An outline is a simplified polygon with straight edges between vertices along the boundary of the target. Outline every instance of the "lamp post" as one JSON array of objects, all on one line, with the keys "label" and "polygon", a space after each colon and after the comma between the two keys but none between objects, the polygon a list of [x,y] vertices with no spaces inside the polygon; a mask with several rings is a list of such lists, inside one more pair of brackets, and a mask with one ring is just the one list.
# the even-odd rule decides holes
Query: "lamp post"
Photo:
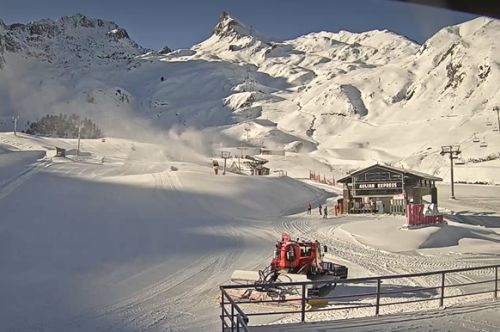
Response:
[{"label": "lamp post", "polygon": [[19,119],[19,115],[15,116],[12,117],[12,118],[14,122],[14,135],[18,136],[17,135],[17,123]]}]

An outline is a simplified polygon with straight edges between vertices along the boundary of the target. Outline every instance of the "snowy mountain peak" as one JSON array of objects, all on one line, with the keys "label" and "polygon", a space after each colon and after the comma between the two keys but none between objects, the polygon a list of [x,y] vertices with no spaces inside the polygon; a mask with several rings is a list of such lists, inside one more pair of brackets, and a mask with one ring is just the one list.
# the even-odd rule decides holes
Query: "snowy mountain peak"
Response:
[{"label": "snowy mountain peak", "polygon": [[221,38],[230,37],[235,37],[239,38],[244,37],[251,37],[256,38],[262,41],[267,42],[271,40],[271,38],[259,32],[254,30],[252,27],[247,25],[228,13],[227,11],[223,11],[220,17],[218,22],[214,28],[212,34]]},{"label": "snowy mountain peak", "polygon": [[72,16],[65,16],[56,20],[48,19],[42,19],[25,24],[17,23],[6,25],[4,29],[0,26],[0,40],[5,50],[11,53],[22,53],[25,58],[35,58],[42,62],[55,63],[66,66],[71,61],[85,62],[85,66],[90,66],[97,61],[101,63],[106,63],[110,60],[129,60],[148,51],[131,40],[126,30],[113,22],[89,17],[79,13]]},{"label": "snowy mountain peak", "polygon": [[158,52],[158,54],[163,55],[171,53],[173,51],[167,46],[163,46]]},{"label": "snowy mountain peak", "polygon": [[119,27],[113,22],[104,21],[99,19],[90,18],[80,13],[72,16],[65,16],[58,19],[57,22],[63,25],[77,27],[91,28],[100,27],[107,27],[115,29]]},{"label": "snowy mountain peak", "polygon": [[99,19],[90,18],[82,14],[78,14],[71,16],[65,16],[60,18],[55,21],[51,19],[43,19],[31,22],[27,24],[16,23],[8,25],[7,29],[14,33],[29,32],[30,36],[42,36],[52,38],[61,33],[72,29],[83,28],[91,29],[96,28],[100,30],[106,30],[106,32],[117,29],[119,28],[117,24],[113,22],[104,21]]},{"label": "snowy mountain peak", "polygon": [[[228,12],[224,11],[221,14],[218,22],[214,28],[212,34],[221,37],[225,37],[231,34],[232,33],[237,33],[239,32],[237,26],[241,27],[242,25],[239,21],[230,16]],[[247,31],[245,32],[249,32],[248,28]]]}]

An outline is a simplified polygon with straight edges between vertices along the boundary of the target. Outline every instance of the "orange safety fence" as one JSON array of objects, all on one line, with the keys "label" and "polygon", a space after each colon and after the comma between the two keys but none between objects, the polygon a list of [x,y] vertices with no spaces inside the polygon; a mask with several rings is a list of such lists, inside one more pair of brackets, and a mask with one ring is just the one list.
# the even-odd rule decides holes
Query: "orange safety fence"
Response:
[{"label": "orange safety fence", "polygon": [[330,185],[334,185],[336,184],[335,179],[333,176],[331,178],[327,178],[325,174],[317,173],[315,171],[311,171],[310,169],[309,175],[309,179],[316,182]]}]

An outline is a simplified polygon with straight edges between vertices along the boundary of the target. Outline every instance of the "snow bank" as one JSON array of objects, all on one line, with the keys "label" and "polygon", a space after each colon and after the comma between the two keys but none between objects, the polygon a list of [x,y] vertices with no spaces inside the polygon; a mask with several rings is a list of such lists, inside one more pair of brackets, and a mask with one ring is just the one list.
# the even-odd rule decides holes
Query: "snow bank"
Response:
[{"label": "snow bank", "polygon": [[421,250],[429,252],[434,249],[465,253],[500,253],[500,235],[493,230],[483,227],[475,225],[469,225],[453,222],[447,224],[428,226],[420,228],[408,229],[401,228],[405,223],[405,219],[401,217],[389,217],[383,216],[350,223],[341,226],[335,230],[334,234],[345,239],[349,239],[354,240],[364,245],[391,252],[404,252]]}]

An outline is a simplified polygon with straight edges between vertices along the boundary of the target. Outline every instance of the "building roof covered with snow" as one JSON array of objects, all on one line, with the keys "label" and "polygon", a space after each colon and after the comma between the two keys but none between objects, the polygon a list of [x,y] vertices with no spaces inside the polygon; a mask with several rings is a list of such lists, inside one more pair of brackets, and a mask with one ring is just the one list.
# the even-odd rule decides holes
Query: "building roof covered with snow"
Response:
[{"label": "building roof covered with snow", "polygon": [[353,177],[373,169],[377,168],[381,169],[385,169],[389,171],[400,173],[406,178],[415,178],[423,180],[438,181],[442,181],[443,179],[435,176],[420,172],[412,170],[401,168],[385,165],[378,164],[374,164],[374,165],[358,170],[342,178],[337,180],[338,183],[351,183]]}]

